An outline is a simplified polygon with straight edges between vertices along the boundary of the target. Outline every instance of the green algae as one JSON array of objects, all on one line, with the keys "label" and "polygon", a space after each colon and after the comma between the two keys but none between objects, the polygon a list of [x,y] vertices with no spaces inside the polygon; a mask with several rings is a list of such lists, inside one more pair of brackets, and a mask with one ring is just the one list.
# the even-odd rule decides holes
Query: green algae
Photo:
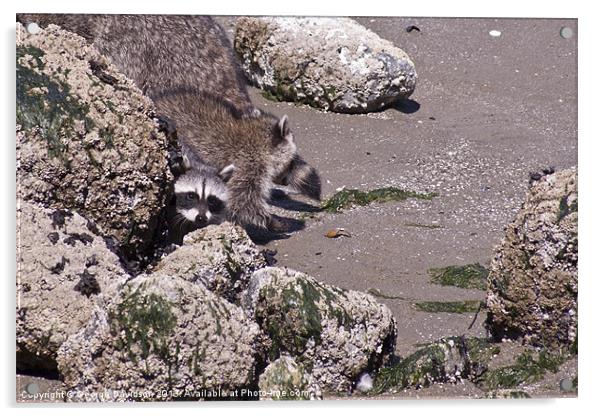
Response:
[{"label": "green algae", "polygon": [[326,318],[335,320],[339,327],[349,330],[354,322],[353,318],[346,309],[339,305],[337,297],[346,297],[345,290],[333,290],[319,283],[301,279],[297,279],[285,284],[281,287],[269,285],[261,289],[260,296],[263,300],[259,302],[266,306],[258,308],[256,315],[260,324],[270,336],[272,343],[269,355],[271,359],[279,358],[280,353],[285,351],[293,355],[301,355],[305,350],[307,345],[310,340],[317,344],[321,344],[322,320]]},{"label": "green algae", "polygon": [[379,290],[374,288],[368,288],[367,293],[375,297],[386,299],[397,300],[408,300],[410,299],[401,296],[389,295],[383,293]]},{"label": "green algae", "polygon": [[382,202],[403,201],[409,198],[421,199],[426,200],[430,200],[438,195],[435,193],[422,193],[404,190],[393,187],[385,187],[365,192],[355,189],[344,189],[336,193],[328,199],[322,205],[322,209],[327,212],[338,213],[345,209],[355,206],[364,206],[376,202]]},{"label": "green algae", "polygon": [[453,301],[447,302],[427,301],[414,303],[414,307],[418,310],[425,312],[436,313],[455,313],[460,314],[464,313],[477,312],[479,309],[481,301],[477,300],[470,300],[466,301]]},{"label": "green algae", "polygon": [[319,344],[322,328],[322,315],[317,305],[320,299],[320,292],[312,285],[304,281],[294,281],[285,285],[279,293],[278,289],[271,286],[262,289],[262,296],[266,299],[271,299],[267,304],[267,308],[262,315],[266,329],[272,341],[272,346],[269,353],[271,359],[277,358],[282,350],[295,354],[300,354],[304,352],[307,342],[312,338]]},{"label": "green algae", "polygon": [[560,352],[556,353],[544,349],[538,353],[536,357],[530,352],[525,352],[517,357],[515,364],[491,370],[485,373],[482,378],[478,381],[478,385],[486,390],[509,389],[525,384],[530,384],[541,380],[547,372],[558,373],[559,367],[571,356]]},{"label": "green algae", "polygon": [[169,337],[175,328],[177,321],[172,309],[172,304],[159,295],[152,293],[143,295],[139,288],[133,291],[126,291],[121,302],[117,306],[109,315],[110,326],[112,334],[118,337],[116,347],[121,350],[126,349],[131,360],[136,363],[138,355],[144,360],[154,353],[168,362],[170,358]]},{"label": "green algae", "polygon": [[63,141],[63,137],[75,136],[74,123],[77,120],[83,121],[87,129],[92,127],[93,123],[87,116],[89,109],[88,105],[80,103],[77,98],[71,94],[70,88],[67,84],[53,80],[47,75],[26,66],[19,61],[26,56],[32,56],[39,70],[44,67],[42,59],[44,52],[37,48],[29,46],[16,48],[16,64],[17,68],[16,79],[16,121],[26,132],[35,129],[39,129],[41,135],[47,142],[49,156],[61,160],[64,164],[68,164],[68,144]]},{"label": "green algae", "polygon": [[468,289],[472,289],[487,290],[487,277],[489,273],[488,269],[478,263],[463,265],[454,265],[441,268],[432,268],[428,270],[428,272],[431,278],[431,283],[433,283],[445,286],[453,286]]},{"label": "green algae", "polygon": [[578,210],[578,202],[576,198],[569,206],[568,201],[568,195],[564,195],[561,199],[559,203],[559,208],[557,216],[557,222],[561,221],[565,217],[570,214]]},{"label": "green algae", "polygon": [[437,382],[443,382],[453,379],[462,378],[471,380],[480,377],[487,369],[489,361],[500,351],[498,347],[481,338],[448,337],[427,345],[390,367],[381,368],[375,377],[372,394],[379,394],[384,392],[412,387],[425,387]]},{"label": "green algae", "polygon": [[402,225],[409,227],[412,227],[426,229],[438,229],[442,228],[442,226],[437,224],[424,224],[413,222],[406,222]]}]

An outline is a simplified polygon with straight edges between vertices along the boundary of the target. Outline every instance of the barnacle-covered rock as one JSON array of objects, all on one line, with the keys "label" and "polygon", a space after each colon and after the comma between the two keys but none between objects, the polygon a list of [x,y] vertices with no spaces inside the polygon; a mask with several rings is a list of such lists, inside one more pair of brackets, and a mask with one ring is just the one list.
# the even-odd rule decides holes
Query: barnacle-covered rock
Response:
[{"label": "barnacle-covered rock", "polygon": [[246,287],[253,272],[267,265],[265,258],[261,252],[248,236],[243,228],[227,222],[220,225],[212,225],[185,235],[183,245],[167,256],[156,266],[154,270],[170,275],[176,275],[191,282],[201,284],[218,295],[223,297],[232,302],[238,303],[240,299],[240,294]]},{"label": "barnacle-covered rock", "polygon": [[56,353],[61,344],[84,326],[92,315],[94,308],[105,299],[111,299],[128,276],[122,269],[118,258],[107,246],[104,240],[93,232],[95,228],[91,222],[71,211],[47,209],[28,202],[21,202],[17,212],[18,236],[17,259],[17,305],[16,314],[17,368],[23,370],[56,371]]},{"label": "barnacle-covered rock", "polygon": [[70,399],[76,401],[138,401],[224,399],[256,381],[255,367],[257,363],[256,343],[260,332],[257,324],[248,319],[240,308],[221,299],[201,285],[196,285],[183,279],[159,273],[148,276],[142,275],[131,281],[122,289],[116,299],[103,308],[98,308],[87,326],[72,336],[61,347],[58,354],[59,370],[70,393]]},{"label": "barnacle-covered rock", "polygon": [[242,304],[248,316],[255,320],[271,339],[269,359],[274,360],[283,355],[291,355],[298,364],[305,366],[324,391],[349,391],[361,373],[379,368],[394,350],[396,338],[396,325],[390,310],[365,293],[345,290],[318,282],[306,274],[282,268],[268,267],[255,272],[242,299]]},{"label": "barnacle-covered rock", "polygon": [[248,78],[256,85],[278,100],[295,101],[330,111],[346,113],[364,113],[380,109],[393,102],[410,96],[414,90],[417,77],[414,64],[405,52],[350,18],[242,17],[237,20],[234,47],[241,59],[243,68]]},{"label": "barnacle-covered rock", "polygon": [[160,225],[160,213],[165,204],[172,177],[167,162],[169,141],[152,118],[154,105],[140,90],[81,37],[52,25],[33,34],[28,33],[21,24],[17,24],[16,67],[17,174],[18,178],[17,199],[32,201],[54,209],[67,209],[75,211],[96,222],[105,236],[113,237],[121,250],[130,259],[143,260]]},{"label": "barnacle-covered rock", "polygon": [[290,356],[282,356],[270,364],[259,377],[259,391],[260,399],[265,400],[313,400],[322,399],[321,390],[311,374],[310,374]]},{"label": "barnacle-covered rock", "polygon": [[487,301],[488,315],[486,324],[495,338],[523,338],[527,343],[550,348],[575,345],[577,337],[577,310],[578,234],[577,171],[575,167],[544,176],[531,187],[524,204],[512,223],[507,226],[502,244],[496,249],[488,279],[488,290]]}]

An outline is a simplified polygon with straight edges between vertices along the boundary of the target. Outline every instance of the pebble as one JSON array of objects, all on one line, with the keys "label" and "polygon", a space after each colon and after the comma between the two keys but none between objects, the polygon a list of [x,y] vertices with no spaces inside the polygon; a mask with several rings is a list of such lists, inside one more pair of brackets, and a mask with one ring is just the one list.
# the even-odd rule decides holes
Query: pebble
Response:
[{"label": "pebble", "polygon": [[39,33],[41,30],[41,29],[37,23],[32,23],[29,23],[26,27],[27,32],[34,35]]},{"label": "pebble", "polygon": [[497,30],[491,30],[489,33],[490,36],[495,37],[499,37],[501,36],[501,32]]},{"label": "pebble", "polygon": [[363,392],[367,392],[373,389],[373,380],[371,376],[367,373],[363,373],[365,374],[362,374],[358,382],[356,387],[359,391]]}]

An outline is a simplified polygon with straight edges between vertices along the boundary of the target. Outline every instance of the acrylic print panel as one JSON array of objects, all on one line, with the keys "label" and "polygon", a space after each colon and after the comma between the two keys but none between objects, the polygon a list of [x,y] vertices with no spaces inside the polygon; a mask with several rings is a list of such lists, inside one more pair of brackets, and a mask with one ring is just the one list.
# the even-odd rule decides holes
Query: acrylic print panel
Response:
[{"label": "acrylic print panel", "polygon": [[17,402],[38,402],[251,400],[576,397],[577,393],[577,21],[573,19],[343,18],[105,15],[17,15],[16,107],[18,252],[17,285]]}]

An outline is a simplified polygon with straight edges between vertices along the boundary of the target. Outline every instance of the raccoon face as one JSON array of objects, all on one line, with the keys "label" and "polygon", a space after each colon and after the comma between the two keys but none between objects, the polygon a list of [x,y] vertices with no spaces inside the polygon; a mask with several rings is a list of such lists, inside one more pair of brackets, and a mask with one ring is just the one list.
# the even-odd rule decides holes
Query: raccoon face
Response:
[{"label": "raccoon face", "polygon": [[273,143],[275,151],[274,175],[273,182],[280,185],[289,186],[315,200],[319,200],[321,195],[321,180],[317,170],[305,162],[297,153],[297,149],[293,140],[293,136],[289,126],[286,114],[279,121],[275,129]]},{"label": "raccoon face", "polygon": [[226,185],[234,169],[234,165],[229,165],[218,173],[191,169],[177,179],[174,186],[175,212],[174,225],[187,232],[213,224],[218,224],[226,220],[227,214],[226,208],[229,195]]}]

